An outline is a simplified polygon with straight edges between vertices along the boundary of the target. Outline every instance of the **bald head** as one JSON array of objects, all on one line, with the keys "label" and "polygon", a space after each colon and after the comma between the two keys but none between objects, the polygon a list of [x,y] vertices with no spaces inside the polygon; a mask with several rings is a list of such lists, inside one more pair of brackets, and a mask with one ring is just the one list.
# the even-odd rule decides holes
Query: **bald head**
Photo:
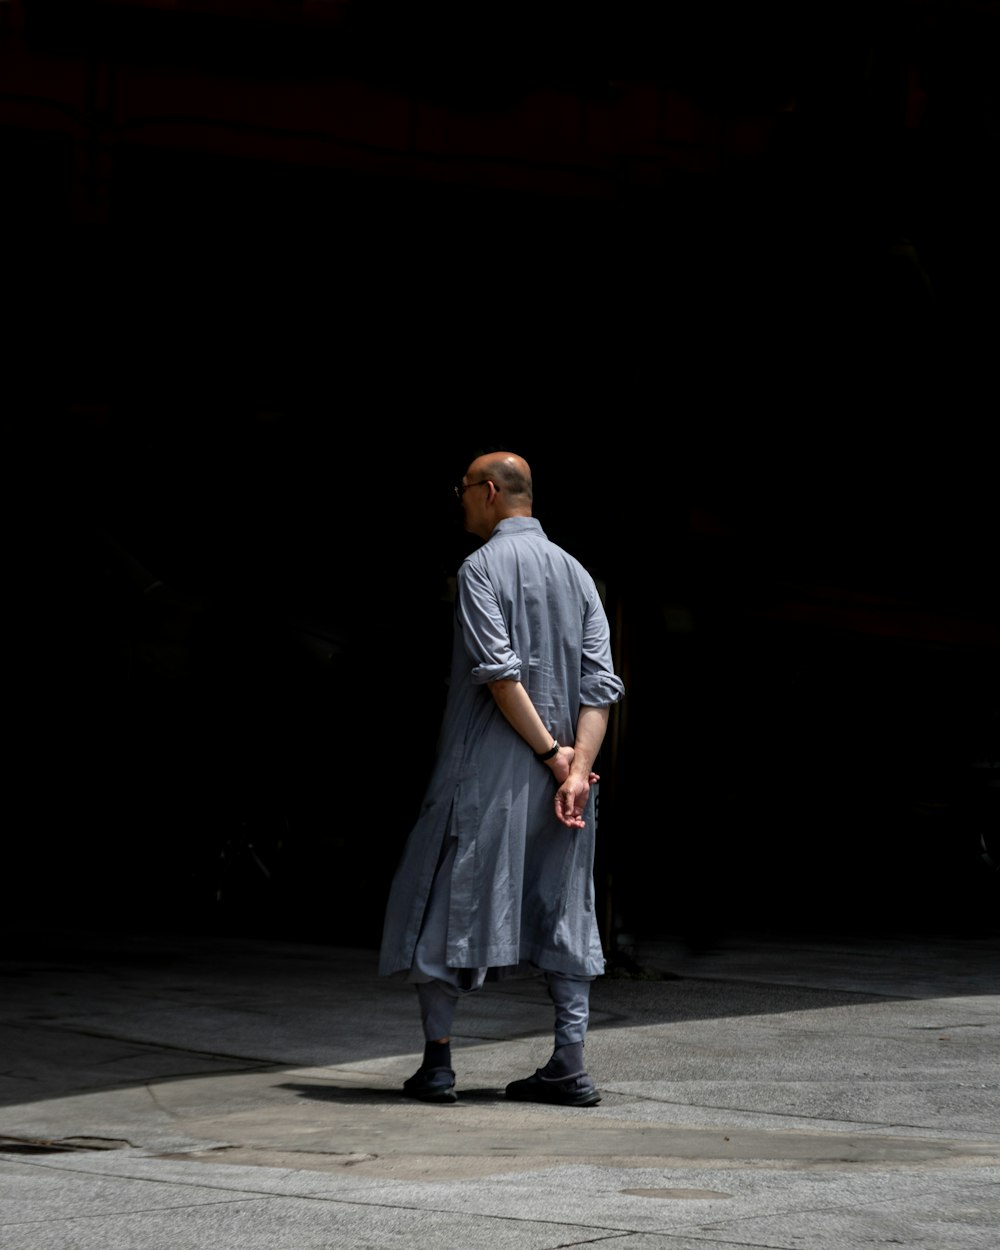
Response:
[{"label": "bald head", "polygon": [[511,516],[532,516],[532,486],[530,468],[523,458],[513,453],[498,451],[479,456],[470,464],[465,476],[466,489],[461,497],[466,529],[484,539],[488,538],[498,521]]},{"label": "bald head", "polygon": [[532,498],[532,484],[530,467],[522,457],[510,452],[501,451],[488,453],[474,460],[467,471],[467,480],[490,478],[505,496],[507,506],[514,506],[517,511],[525,509],[530,513]]}]

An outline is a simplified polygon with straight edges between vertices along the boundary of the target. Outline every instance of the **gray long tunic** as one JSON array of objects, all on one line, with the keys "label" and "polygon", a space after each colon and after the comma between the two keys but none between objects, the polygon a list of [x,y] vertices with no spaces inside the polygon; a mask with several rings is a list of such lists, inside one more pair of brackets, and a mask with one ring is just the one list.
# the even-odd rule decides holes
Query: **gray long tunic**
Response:
[{"label": "gray long tunic", "polygon": [[555,780],[502,715],[486,684],[496,679],[520,679],[545,724],[561,743],[573,743],[580,705],[609,706],[624,697],[624,685],[613,669],[608,621],[594,581],[578,561],[547,539],[537,519],[511,516],[499,522],[488,540],[459,567],[451,675],[436,762],[418,818],[409,836],[389,892],[379,965],[380,975],[410,972],[439,862],[451,863],[450,873],[436,888],[448,891],[442,962],[454,969],[512,968],[525,964],[570,976],[591,977],[605,971],[595,912],[593,877],[595,830],[593,793],[585,811],[586,828],[568,829],[554,817]]}]

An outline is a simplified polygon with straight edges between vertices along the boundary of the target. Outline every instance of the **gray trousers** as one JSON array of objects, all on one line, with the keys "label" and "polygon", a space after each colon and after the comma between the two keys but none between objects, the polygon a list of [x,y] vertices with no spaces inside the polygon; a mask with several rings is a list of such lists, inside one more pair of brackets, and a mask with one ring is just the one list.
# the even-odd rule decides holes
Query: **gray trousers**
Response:
[{"label": "gray trousers", "polygon": [[[545,972],[546,986],[555,1011],[554,1031],[555,1047],[584,1041],[589,1021],[589,1000],[591,979],[573,979],[554,972]],[[435,1041],[450,1037],[456,1006],[462,992],[446,981],[429,980],[416,983],[425,1040]]]}]

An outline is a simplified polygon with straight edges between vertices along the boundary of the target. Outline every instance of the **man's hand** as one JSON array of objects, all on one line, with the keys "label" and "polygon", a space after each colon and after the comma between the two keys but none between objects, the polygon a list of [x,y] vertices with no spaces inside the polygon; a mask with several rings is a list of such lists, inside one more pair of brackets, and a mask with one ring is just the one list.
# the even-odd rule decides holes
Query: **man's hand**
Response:
[{"label": "man's hand", "polygon": [[[561,746],[556,755],[546,762],[558,785],[564,784],[569,776],[572,763],[575,757],[575,748],[571,746]],[[593,786],[599,779],[599,775],[592,771],[589,776],[589,784]]]},{"label": "man's hand", "polygon": [[575,754],[575,747],[563,745],[554,757],[546,762],[558,785],[562,785],[567,780]]},{"label": "man's hand", "polygon": [[568,828],[585,828],[585,822],[583,814],[587,804],[591,786],[599,780],[599,775],[590,771],[588,778],[572,774],[564,781],[555,795],[554,804],[556,818]]}]

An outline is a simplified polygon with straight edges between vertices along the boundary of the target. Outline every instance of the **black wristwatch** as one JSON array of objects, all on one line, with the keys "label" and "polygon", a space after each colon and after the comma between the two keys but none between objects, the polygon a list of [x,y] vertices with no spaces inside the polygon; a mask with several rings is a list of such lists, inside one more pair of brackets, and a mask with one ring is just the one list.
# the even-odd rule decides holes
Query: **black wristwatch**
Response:
[{"label": "black wristwatch", "polygon": [[535,753],[535,758],[541,762],[545,762],[554,757],[561,747],[558,741],[554,739],[553,744],[549,750],[541,753]]}]

